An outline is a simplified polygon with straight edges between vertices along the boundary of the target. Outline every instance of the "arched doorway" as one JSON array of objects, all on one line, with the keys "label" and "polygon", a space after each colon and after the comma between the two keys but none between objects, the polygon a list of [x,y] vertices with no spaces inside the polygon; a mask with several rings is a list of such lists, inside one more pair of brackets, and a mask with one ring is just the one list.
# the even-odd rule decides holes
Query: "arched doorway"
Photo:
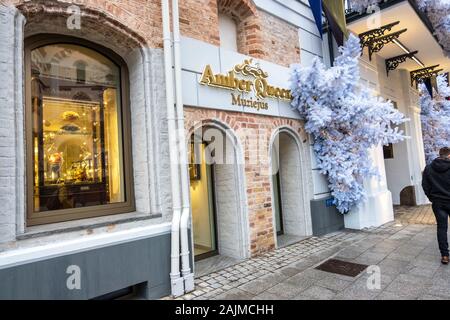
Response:
[{"label": "arched doorway", "polygon": [[202,265],[207,265],[210,272],[212,267],[221,267],[248,257],[248,241],[247,220],[244,213],[244,205],[242,177],[243,165],[238,161],[240,154],[235,138],[222,128],[212,125],[208,125],[195,130],[190,139],[190,163],[189,167],[194,256],[196,263],[196,275],[202,275]]},{"label": "arched doorway", "polygon": [[277,247],[282,247],[300,240],[311,234],[310,214],[306,204],[308,200],[305,197],[304,191],[308,182],[303,180],[300,148],[297,137],[288,130],[280,130],[275,136],[271,149],[272,187],[272,195],[274,230],[276,238]]}]

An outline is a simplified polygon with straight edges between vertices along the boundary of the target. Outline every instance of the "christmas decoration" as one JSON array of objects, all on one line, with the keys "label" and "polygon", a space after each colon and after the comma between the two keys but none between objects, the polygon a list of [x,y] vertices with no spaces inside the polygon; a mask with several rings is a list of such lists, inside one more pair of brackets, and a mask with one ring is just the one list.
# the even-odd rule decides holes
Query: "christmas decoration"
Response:
[{"label": "christmas decoration", "polygon": [[423,138],[425,154],[427,164],[430,164],[434,159],[438,157],[439,151],[442,147],[448,147],[450,144],[450,101],[446,98],[450,96],[450,88],[444,75],[439,75],[437,78],[437,82],[438,92],[435,93],[434,98],[431,97],[424,83],[420,84],[421,98],[420,96],[421,116]]},{"label": "christmas decoration", "polygon": [[432,24],[435,31],[435,34],[443,48],[448,57],[450,54],[450,35],[449,37],[450,29],[450,0],[417,0],[419,8],[423,10],[427,15]]},{"label": "christmas decoration", "polygon": [[351,35],[345,46],[340,48],[341,55],[336,59],[334,67],[327,69],[317,57],[311,67],[294,66],[291,81],[293,98],[292,106],[299,111],[306,122],[305,128],[312,136],[314,143],[314,149],[320,171],[328,177],[329,185],[337,209],[342,213],[347,213],[365,198],[365,193],[363,183],[366,178],[378,175],[369,157],[369,149],[380,144],[396,143],[404,139],[403,133],[396,127],[405,121],[404,116],[393,107],[392,103],[375,96],[368,88],[360,85],[359,62],[361,51],[359,39],[355,36]]}]

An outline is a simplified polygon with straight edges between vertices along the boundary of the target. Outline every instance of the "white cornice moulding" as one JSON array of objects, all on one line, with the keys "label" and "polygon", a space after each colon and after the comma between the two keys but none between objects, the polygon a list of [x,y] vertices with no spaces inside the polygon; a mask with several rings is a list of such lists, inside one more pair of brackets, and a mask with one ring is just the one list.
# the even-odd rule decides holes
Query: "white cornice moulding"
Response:
[{"label": "white cornice moulding", "polygon": [[25,264],[44,260],[61,256],[100,248],[139,240],[171,232],[171,222],[161,224],[135,228],[131,229],[108,233],[104,233],[96,235],[90,235],[75,239],[28,248],[24,248],[14,249],[0,253],[0,270],[3,269]]}]

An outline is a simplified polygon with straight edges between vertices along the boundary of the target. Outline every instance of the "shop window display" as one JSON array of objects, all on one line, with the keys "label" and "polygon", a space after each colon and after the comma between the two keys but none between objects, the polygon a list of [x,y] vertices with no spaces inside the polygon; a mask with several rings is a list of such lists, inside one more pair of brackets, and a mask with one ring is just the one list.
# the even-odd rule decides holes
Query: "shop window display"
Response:
[{"label": "shop window display", "polygon": [[73,44],[51,44],[31,50],[31,94],[33,161],[33,213],[94,206],[125,202],[125,186],[123,166],[121,92],[120,67],[101,54],[91,49]]}]

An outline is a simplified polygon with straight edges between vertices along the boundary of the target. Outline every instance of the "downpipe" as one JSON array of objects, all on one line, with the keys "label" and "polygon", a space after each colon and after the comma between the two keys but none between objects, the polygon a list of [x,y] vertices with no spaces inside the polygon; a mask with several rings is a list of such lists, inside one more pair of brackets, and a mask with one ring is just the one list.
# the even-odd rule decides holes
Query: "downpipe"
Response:
[{"label": "downpipe", "polygon": [[175,298],[184,294],[184,283],[183,279],[180,275],[180,223],[181,217],[180,194],[178,168],[179,163],[177,145],[176,126],[173,91],[172,58],[171,46],[170,27],[169,0],[161,0],[162,10],[163,32],[164,67],[165,69],[166,91],[166,100],[168,123],[169,153],[170,159],[170,166],[171,186],[173,213],[171,232],[171,270],[170,274],[171,284],[171,293]]},{"label": "downpipe", "polygon": [[179,0],[172,0],[173,45],[174,59],[175,89],[175,96],[178,130],[178,143],[180,162],[180,175],[181,183],[182,205],[182,210],[180,222],[181,246],[181,260],[182,264],[181,271],[184,281],[184,288],[185,292],[190,292],[194,290],[194,275],[190,266],[190,256],[188,230],[188,226],[190,219],[190,196],[189,191],[188,168],[186,144],[185,139],[184,116],[184,108],[182,98],[181,56],[180,49],[179,7]]}]

